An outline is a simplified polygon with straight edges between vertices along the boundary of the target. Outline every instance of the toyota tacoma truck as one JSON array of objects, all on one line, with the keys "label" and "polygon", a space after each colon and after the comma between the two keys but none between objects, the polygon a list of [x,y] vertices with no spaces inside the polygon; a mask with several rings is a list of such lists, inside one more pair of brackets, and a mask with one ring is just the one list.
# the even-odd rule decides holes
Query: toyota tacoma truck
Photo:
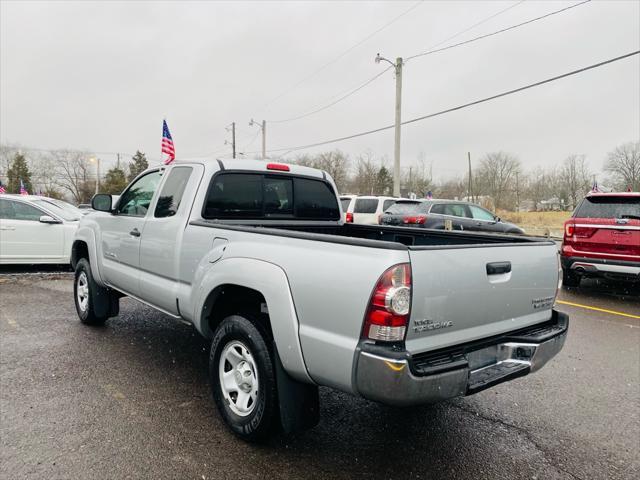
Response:
[{"label": "toyota tacoma truck", "polygon": [[120,297],[130,296],[174,318],[189,321],[211,342],[209,372],[213,400],[230,430],[249,442],[263,439],[275,430],[287,432],[313,427],[319,420],[318,386],[324,386],[397,407],[423,404],[471,394],[538,370],[562,349],[567,334],[568,316],[553,309],[561,272],[554,242],[530,237],[343,223],[337,188],[327,172],[300,166],[249,160],[214,160],[207,162],[178,162],[170,166],[148,169],[132,181],[115,203],[110,195],[98,194],[91,200],[95,212],[82,218],[72,248],[72,264],[75,270],[74,297],[78,316],[84,324],[97,325],[118,314]]}]

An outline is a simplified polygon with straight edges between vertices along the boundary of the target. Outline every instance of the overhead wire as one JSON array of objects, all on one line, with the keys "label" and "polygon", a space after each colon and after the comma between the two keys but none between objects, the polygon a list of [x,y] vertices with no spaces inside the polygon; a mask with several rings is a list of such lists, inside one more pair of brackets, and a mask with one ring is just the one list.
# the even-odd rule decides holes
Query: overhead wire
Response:
[{"label": "overhead wire", "polygon": [[315,70],[310,74],[306,76],[290,87],[285,91],[275,97],[262,107],[262,111],[266,109],[276,101],[288,94],[329,66],[333,64],[364,43],[374,36],[394,23],[398,20],[406,15],[423,3],[424,0],[419,0],[407,9],[359,41],[338,55]]},{"label": "overhead wire", "polygon": [[[467,103],[443,110],[425,115],[401,122],[401,126],[417,122],[473,106],[539,86],[571,76],[628,58],[632,56],[640,54],[640,50],[632,52],[575,70],[530,84]],[[362,132],[333,139],[299,146],[291,146],[268,150],[269,153],[286,151],[291,152],[348,140],[376,133],[394,128],[395,124],[386,126]],[[258,153],[260,152],[245,152],[249,154]]]},{"label": "overhead wire", "polygon": [[431,47],[432,49],[426,51],[406,58],[405,63],[412,59],[451,49],[493,36],[512,30],[549,17],[569,10],[585,4],[591,2],[591,0],[586,0],[558,10],[553,11],[548,13],[508,27],[486,34],[461,42],[440,48]]}]

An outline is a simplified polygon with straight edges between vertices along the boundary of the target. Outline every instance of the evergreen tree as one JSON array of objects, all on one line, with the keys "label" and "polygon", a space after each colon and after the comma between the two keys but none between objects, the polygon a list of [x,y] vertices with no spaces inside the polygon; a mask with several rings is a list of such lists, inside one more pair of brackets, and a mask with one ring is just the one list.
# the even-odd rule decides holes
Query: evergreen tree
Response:
[{"label": "evergreen tree", "polygon": [[125,173],[122,169],[115,167],[106,172],[105,180],[101,183],[100,190],[102,193],[106,193],[114,195],[120,195],[124,189],[127,185],[127,181]]},{"label": "evergreen tree", "polygon": [[381,166],[376,176],[376,193],[380,195],[388,195],[392,191],[393,187],[393,177],[385,166]]},{"label": "evergreen tree", "polygon": [[7,188],[7,193],[20,193],[20,181],[22,181],[26,190],[31,194],[33,194],[33,187],[31,181],[31,173],[29,170],[25,156],[20,153],[16,153],[10,167],[7,172],[7,177],[8,181]]},{"label": "evergreen tree", "polygon": [[148,168],[148,163],[145,154],[137,150],[135,154],[132,158],[132,162],[129,163],[129,173],[128,182],[131,182],[135,177]]}]

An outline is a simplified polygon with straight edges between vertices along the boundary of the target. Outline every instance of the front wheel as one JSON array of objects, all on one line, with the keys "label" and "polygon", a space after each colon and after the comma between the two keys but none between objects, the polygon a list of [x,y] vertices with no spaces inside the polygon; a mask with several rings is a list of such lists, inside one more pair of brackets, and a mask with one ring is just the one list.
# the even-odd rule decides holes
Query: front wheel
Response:
[{"label": "front wheel", "polygon": [[265,439],[277,425],[277,398],[273,356],[264,336],[252,322],[240,315],[233,315],[225,319],[216,330],[210,352],[210,379],[214,401],[225,422],[232,431],[243,439],[249,441],[259,441]]}]

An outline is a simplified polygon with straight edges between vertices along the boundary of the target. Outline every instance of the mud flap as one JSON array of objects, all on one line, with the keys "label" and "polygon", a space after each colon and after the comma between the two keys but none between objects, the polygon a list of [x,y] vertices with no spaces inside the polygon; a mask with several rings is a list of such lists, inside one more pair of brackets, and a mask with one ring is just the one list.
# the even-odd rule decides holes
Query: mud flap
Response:
[{"label": "mud flap", "polygon": [[285,371],[276,348],[274,344],[276,379],[279,403],[280,419],[283,431],[286,434],[309,429],[317,425],[319,421],[319,401],[318,386],[304,383],[295,380]]}]

